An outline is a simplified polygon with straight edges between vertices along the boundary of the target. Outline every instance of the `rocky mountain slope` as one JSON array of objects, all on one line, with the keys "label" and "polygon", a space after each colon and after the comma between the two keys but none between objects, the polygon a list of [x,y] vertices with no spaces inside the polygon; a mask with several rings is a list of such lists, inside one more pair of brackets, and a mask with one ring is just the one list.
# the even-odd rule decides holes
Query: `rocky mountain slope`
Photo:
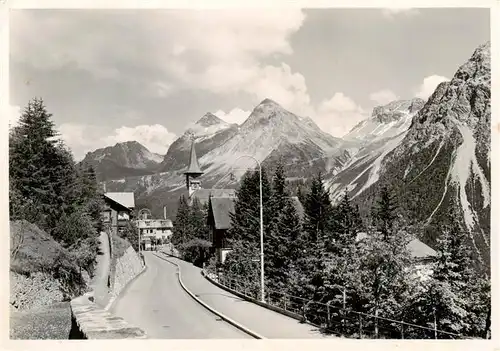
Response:
[{"label": "rocky mountain slope", "polygon": [[329,174],[325,177],[326,185],[330,192],[333,200],[338,199],[347,189],[353,197],[357,196],[377,181],[380,174],[382,161],[404,138],[411,124],[413,118],[423,106],[425,101],[418,98],[410,100],[395,101],[383,106],[375,107],[370,118],[359,123],[344,137],[345,142],[352,142],[348,149],[344,144],[344,148],[350,150],[350,159],[339,172]]},{"label": "rocky mountain slope", "polygon": [[179,195],[184,189],[184,178],[183,173],[189,160],[189,151],[193,139],[201,168],[205,173],[202,180],[205,188],[215,185],[219,187],[234,187],[230,180],[229,173],[233,171],[237,177],[243,174],[246,169],[256,167],[255,161],[247,157],[239,158],[244,155],[251,155],[264,164],[271,164],[278,158],[288,165],[287,170],[290,176],[308,177],[318,171],[340,169],[349,158],[347,153],[340,151],[339,146],[343,141],[322,131],[311,119],[297,116],[286,110],[274,101],[267,99],[259,104],[241,126],[228,124],[209,112],[193,125],[189,127],[185,133],[171,145],[162,163],[161,172],[151,175],[128,177],[107,182],[107,189],[114,191],[134,191],[139,204],[143,203],[157,211],[167,204],[167,211],[176,204]]},{"label": "rocky mountain slope", "polygon": [[119,179],[128,176],[141,175],[154,173],[158,168],[162,160],[162,156],[151,152],[143,145],[136,141],[128,141],[104,148],[98,149],[92,152],[89,152],[81,162],[83,164],[93,165],[99,180]]},{"label": "rocky mountain slope", "polygon": [[199,160],[208,180],[223,176],[236,168],[237,175],[242,175],[243,169],[256,167],[255,161],[243,156],[250,155],[260,162],[269,163],[279,158],[286,164],[290,166],[291,176],[296,175],[307,176],[311,168],[318,168],[324,171],[326,166],[325,157],[337,151],[342,141],[324,132],[309,118],[300,117],[286,110],[275,102],[269,99],[265,99],[255,108],[245,122],[238,128],[238,132],[231,138],[222,144],[203,155],[199,155]]},{"label": "rocky mountain slope", "polygon": [[169,216],[174,214],[178,196],[185,191],[182,173],[187,165],[190,145],[193,137],[201,166],[205,173],[202,179],[203,187],[209,188],[219,181],[217,187],[235,186],[219,180],[236,168],[236,176],[239,168],[255,167],[255,161],[248,158],[238,159],[243,155],[251,155],[264,164],[271,164],[278,159],[282,159],[289,177],[306,178],[321,170],[325,175],[325,180],[334,201],[346,188],[366,215],[381,185],[388,185],[394,190],[401,208],[401,215],[411,223],[425,225],[427,230],[422,240],[433,247],[438,233],[433,229],[452,208],[458,211],[463,230],[471,232],[471,245],[485,265],[489,262],[490,183],[490,118],[490,45],[486,43],[478,48],[469,60],[459,68],[451,81],[440,84],[427,102],[417,99],[397,101],[375,108],[371,117],[355,126],[343,139],[335,138],[319,129],[311,119],[294,115],[269,99],[262,101],[241,126],[227,124],[212,114],[205,115],[171,146],[162,163],[163,172],[144,176],[128,177],[110,182],[108,189],[134,191],[139,202],[155,210],[168,203]]},{"label": "rocky mountain slope", "polygon": [[238,125],[226,123],[212,113],[208,113],[195,123],[189,126],[183,135],[172,143],[163,159],[160,168],[161,171],[168,172],[179,170],[184,168],[188,165],[191,146],[193,139],[196,144],[196,149],[198,157],[202,156],[223,144],[234,136],[238,131]]},{"label": "rocky mountain slope", "polygon": [[[362,204],[369,205],[373,200],[377,190],[382,185],[389,185],[395,190],[405,218],[415,223],[425,224],[429,229],[426,241],[432,244],[438,234],[432,231],[433,225],[437,223],[452,209],[458,211],[462,224],[462,229],[470,233],[471,245],[484,264],[489,265],[491,196],[490,159],[491,148],[490,137],[491,108],[490,103],[491,76],[490,63],[490,46],[489,42],[476,49],[471,58],[459,68],[451,81],[440,84],[424,106],[413,119],[411,126],[402,140],[379,163],[378,179],[360,194],[358,189],[352,189],[351,193]],[[369,178],[365,171],[358,179],[362,181]]]}]

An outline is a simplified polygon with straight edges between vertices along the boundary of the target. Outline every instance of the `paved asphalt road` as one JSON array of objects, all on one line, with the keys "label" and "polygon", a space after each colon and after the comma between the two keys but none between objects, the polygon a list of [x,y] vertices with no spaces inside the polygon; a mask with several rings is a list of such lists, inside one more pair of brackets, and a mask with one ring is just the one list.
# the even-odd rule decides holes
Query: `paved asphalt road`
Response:
[{"label": "paved asphalt road", "polygon": [[149,338],[160,339],[230,339],[252,338],[252,337],[222,320],[202,306],[187,294],[181,287],[178,281],[175,266],[157,257],[151,252],[143,252],[148,269],[129,285],[112,306],[110,312],[123,318],[128,322],[145,330]]},{"label": "paved asphalt road", "polygon": [[201,269],[187,262],[161,254],[157,254],[181,266],[181,274],[184,285],[204,302],[213,308],[246,327],[266,338],[273,339],[284,339],[336,338],[331,335],[327,336],[323,334],[316,328],[308,324],[302,323],[294,319],[242,299],[214,285],[201,275]]}]

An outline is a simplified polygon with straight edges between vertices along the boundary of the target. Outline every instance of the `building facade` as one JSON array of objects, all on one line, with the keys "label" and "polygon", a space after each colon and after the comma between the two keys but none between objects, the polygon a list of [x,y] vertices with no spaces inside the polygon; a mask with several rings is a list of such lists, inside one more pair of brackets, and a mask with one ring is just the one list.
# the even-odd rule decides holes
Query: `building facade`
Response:
[{"label": "building facade", "polygon": [[110,230],[115,234],[122,232],[128,224],[134,218],[135,202],[134,193],[110,193],[108,192],[103,195],[105,206],[101,214],[101,216],[104,226]]},{"label": "building facade", "polygon": [[154,238],[163,242],[169,242],[171,237],[173,233],[173,222],[169,219],[138,219],[136,222],[137,227],[142,238]]},{"label": "building facade", "polygon": [[215,197],[211,196],[208,201],[208,214],[207,223],[210,229],[209,236],[209,240],[212,244],[211,252],[215,255],[217,262],[224,263],[226,256],[231,250],[230,246],[227,240],[227,232],[231,225],[230,213],[234,213],[234,205],[235,197]]}]

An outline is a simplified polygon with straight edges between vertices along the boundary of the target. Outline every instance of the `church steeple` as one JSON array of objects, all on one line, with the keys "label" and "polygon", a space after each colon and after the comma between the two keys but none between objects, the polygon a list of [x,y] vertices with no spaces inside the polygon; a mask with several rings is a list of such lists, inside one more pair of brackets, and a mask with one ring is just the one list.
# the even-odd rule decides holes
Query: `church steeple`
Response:
[{"label": "church steeple", "polygon": [[195,143],[193,139],[191,149],[189,166],[185,174],[200,175],[204,174],[203,173],[200,168],[199,166],[195,148]]},{"label": "church steeple", "polygon": [[192,194],[197,190],[201,188],[201,183],[199,179],[196,178],[200,177],[204,172],[200,169],[196,153],[195,146],[194,138],[193,137],[192,142],[190,156],[189,165],[187,169],[184,173],[186,177],[186,186],[188,190],[189,198],[191,198]]}]

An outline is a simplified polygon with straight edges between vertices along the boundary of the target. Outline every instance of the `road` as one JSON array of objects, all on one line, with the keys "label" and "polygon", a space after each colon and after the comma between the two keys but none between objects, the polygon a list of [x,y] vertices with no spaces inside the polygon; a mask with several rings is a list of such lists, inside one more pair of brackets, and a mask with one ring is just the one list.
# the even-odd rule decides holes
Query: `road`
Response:
[{"label": "road", "polygon": [[222,320],[202,306],[187,294],[181,287],[178,281],[175,266],[157,257],[151,252],[144,252],[147,270],[126,288],[111,307],[110,312],[123,318],[128,322],[144,330],[149,338],[160,339],[231,339],[252,338],[251,336]]},{"label": "road", "polygon": [[244,300],[214,285],[201,275],[201,269],[187,262],[172,257],[165,256],[165,258],[180,265],[182,278],[184,284],[188,289],[211,307],[253,331],[266,338],[275,339],[301,339],[336,338],[331,335],[327,336],[323,334],[315,327],[305,323],[301,323],[294,319],[289,317]]}]

